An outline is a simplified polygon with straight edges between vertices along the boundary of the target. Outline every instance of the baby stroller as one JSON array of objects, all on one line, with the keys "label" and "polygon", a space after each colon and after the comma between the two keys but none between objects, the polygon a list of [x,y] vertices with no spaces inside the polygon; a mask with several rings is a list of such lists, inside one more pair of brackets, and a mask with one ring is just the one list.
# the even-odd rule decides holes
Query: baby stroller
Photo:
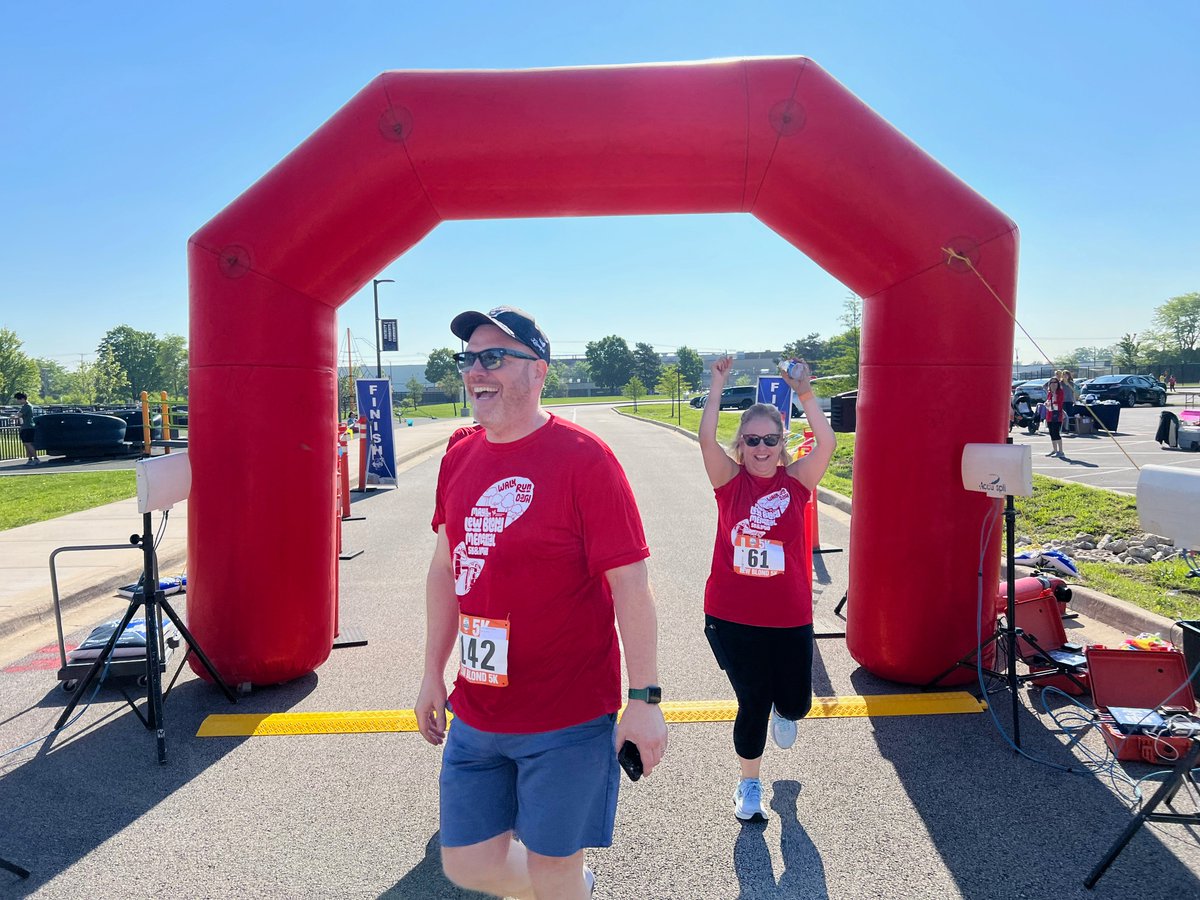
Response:
[{"label": "baby stroller", "polygon": [[1010,432],[1013,426],[1027,429],[1028,434],[1033,435],[1038,433],[1040,421],[1028,398],[1023,396],[1014,399],[1011,404],[1012,410],[1010,421]]}]

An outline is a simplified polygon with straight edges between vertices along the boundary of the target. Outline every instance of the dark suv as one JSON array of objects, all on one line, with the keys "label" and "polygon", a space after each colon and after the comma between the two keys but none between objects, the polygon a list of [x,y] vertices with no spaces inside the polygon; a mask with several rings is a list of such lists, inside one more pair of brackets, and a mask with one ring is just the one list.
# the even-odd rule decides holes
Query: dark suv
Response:
[{"label": "dark suv", "polygon": [[[757,401],[757,386],[751,385],[747,386],[734,386],[723,389],[720,396],[720,409],[738,409],[743,410],[747,409]],[[712,393],[694,399],[693,404],[703,407]],[[794,401],[792,407],[792,418],[800,418],[802,412]],[[700,400],[700,404],[695,404],[695,400]]]},{"label": "dark suv", "polygon": [[1091,379],[1078,388],[1079,399],[1115,400],[1127,407],[1132,407],[1140,403],[1148,403],[1154,406],[1165,406],[1167,402],[1167,393],[1165,388],[1150,377],[1139,375],[1108,375]]},{"label": "dark suv", "polygon": [[757,401],[757,386],[750,385],[748,386],[734,386],[723,389],[720,396],[720,409],[747,409]]}]

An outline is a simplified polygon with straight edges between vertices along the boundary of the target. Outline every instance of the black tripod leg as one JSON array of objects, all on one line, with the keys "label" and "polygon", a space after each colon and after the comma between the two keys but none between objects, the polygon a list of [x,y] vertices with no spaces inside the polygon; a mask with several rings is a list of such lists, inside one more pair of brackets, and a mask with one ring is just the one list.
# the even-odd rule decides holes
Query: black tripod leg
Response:
[{"label": "black tripod leg", "polygon": [[30,872],[23,868],[0,857],[0,868],[8,871],[23,879],[29,878]]},{"label": "black tripod leg", "polygon": [[221,689],[231,703],[237,703],[236,697],[185,625],[182,618],[177,614],[164,597],[161,601],[162,606],[176,626],[187,643],[191,652],[195,653],[213,680]]},{"label": "black tripod leg", "polygon": [[840,616],[842,610],[845,606],[847,602],[848,598],[848,592],[843,596],[834,609],[834,614]]},{"label": "black tripod leg", "polygon": [[147,719],[156,736],[158,760],[160,764],[166,764],[165,727],[163,716],[160,656],[161,646],[161,618],[158,607],[163,601],[162,591],[155,591],[153,602],[147,603],[146,610],[147,640],[146,645],[147,694],[148,710]]},{"label": "black tripod leg", "polygon": [[55,725],[55,731],[62,728],[84,695],[88,686],[93,682],[100,669],[110,658],[117,640],[124,632],[137,609],[142,605],[142,601],[135,596],[120,623],[80,683],[74,695],[60,716]]},{"label": "black tripod leg", "polygon": [[1165,781],[1129,824],[1125,830],[1085,880],[1085,887],[1092,889],[1140,828],[1163,800],[1173,797],[1183,780],[1190,772],[1200,757],[1200,740],[1193,740],[1189,751],[1179,762]]}]

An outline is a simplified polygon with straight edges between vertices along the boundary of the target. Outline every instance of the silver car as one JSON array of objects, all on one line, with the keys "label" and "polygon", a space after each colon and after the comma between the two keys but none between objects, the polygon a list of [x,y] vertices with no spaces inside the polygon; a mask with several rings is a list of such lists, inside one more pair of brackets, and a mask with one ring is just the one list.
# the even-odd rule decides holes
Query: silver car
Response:
[{"label": "silver car", "polygon": [[1046,377],[1022,382],[1014,387],[1012,401],[1015,405],[1022,398],[1026,399],[1033,405],[1044,402],[1047,396],[1046,387],[1050,378]]}]

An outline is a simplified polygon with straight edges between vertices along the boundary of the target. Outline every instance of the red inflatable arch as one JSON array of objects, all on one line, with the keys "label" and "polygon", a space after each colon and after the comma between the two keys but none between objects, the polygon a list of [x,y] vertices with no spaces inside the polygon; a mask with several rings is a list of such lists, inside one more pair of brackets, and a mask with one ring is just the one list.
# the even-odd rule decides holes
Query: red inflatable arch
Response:
[{"label": "red inflatable arch", "polygon": [[[803,58],[764,58],[681,64],[514,71],[388,72],[375,79],[292,153],[194,235],[190,242],[190,393],[189,614],[191,629],[230,682],[277,683],[314,670],[330,653],[337,569],[335,538],[335,310],[367,281],[446,219],[683,213],[751,213],[865,299],[850,569],[849,645],[854,658],[877,675],[914,684],[932,678],[976,645],[976,581],[980,525],[992,501],[962,489],[959,468],[963,443],[1004,441],[1013,334],[1011,317],[970,267],[950,259],[946,247],[964,255],[1010,306],[1015,291],[1017,236],[1014,224],[887,123],[813,62]],[[269,445],[234,453],[227,439],[231,407],[274,405]],[[998,578],[998,533],[990,548],[983,584],[990,590]],[[796,297],[796,328],[804,323],[803,298]]]}]

